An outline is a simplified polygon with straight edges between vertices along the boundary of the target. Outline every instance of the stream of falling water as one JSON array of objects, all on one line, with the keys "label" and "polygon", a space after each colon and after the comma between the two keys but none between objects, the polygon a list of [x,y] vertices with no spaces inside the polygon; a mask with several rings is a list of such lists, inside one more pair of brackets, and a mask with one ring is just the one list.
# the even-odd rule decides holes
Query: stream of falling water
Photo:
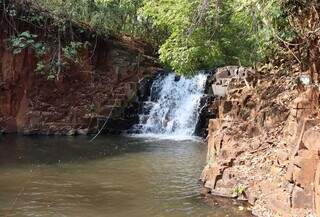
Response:
[{"label": "stream of falling water", "polygon": [[200,99],[204,96],[204,91],[207,75],[203,74],[199,74],[191,78],[188,78],[170,73],[170,74],[159,75],[154,81],[151,87],[151,93],[148,100],[144,102],[143,109],[140,115],[140,123],[134,126],[135,130],[139,132],[139,135],[146,136],[182,139],[190,138],[193,134],[195,130],[199,116]]}]

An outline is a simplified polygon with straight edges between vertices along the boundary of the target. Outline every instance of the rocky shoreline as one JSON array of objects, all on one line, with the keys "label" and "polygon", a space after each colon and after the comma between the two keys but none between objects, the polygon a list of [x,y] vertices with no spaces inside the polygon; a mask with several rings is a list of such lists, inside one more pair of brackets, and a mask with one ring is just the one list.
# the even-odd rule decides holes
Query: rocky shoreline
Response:
[{"label": "rocky shoreline", "polygon": [[[248,201],[252,207],[252,212],[255,216],[264,217],[273,217],[277,216],[290,217],[316,216],[320,216],[319,184],[320,162],[319,158],[320,144],[320,122],[318,118],[319,112],[319,90],[317,86],[309,84],[305,85],[298,82],[299,77],[298,73],[294,76],[288,76],[286,70],[265,69],[254,73],[250,82],[244,81],[249,79],[242,79],[238,77],[229,83],[226,95],[215,100],[211,109],[218,111],[217,118],[210,120],[208,131],[208,145],[207,164],[202,173],[201,179],[205,193],[213,195]],[[213,84],[217,84],[221,78],[229,78],[233,69],[227,67],[218,70],[213,79]]]}]

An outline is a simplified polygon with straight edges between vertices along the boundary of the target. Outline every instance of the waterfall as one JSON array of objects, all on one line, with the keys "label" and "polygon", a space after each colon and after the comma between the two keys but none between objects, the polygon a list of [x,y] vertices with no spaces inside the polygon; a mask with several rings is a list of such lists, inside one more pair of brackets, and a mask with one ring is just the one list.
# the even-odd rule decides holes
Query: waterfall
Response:
[{"label": "waterfall", "polygon": [[205,84],[208,76],[204,74],[199,74],[191,78],[180,76],[171,73],[169,74],[161,74],[156,77],[151,86],[150,95],[147,101],[143,102],[142,110],[139,116],[139,124],[134,126],[134,130],[140,134],[144,135],[161,136],[171,136],[175,138],[183,138],[192,136],[195,131],[199,116],[200,103],[201,99],[204,95]]}]

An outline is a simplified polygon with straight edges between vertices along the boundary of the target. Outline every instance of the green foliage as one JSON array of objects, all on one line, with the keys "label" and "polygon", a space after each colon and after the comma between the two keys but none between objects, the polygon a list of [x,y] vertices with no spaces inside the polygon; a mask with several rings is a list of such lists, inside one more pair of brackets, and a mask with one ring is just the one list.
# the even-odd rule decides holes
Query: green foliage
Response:
[{"label": "green foliage", "polygon": [[239,197],[243,195],[245,193],[246,187],[240,184],[238,185],[237,185],[234,187],[232,192],[234,196]]},{"label": "green foliage", "polygon": [[[38,63],[36,71],[42,71],[41,75],[42,74],[46,74],[47,75],[47,79],[50,80],[58,79],[59,73],[70,65],[70,62],[77,64],[80,64],[82,60],[81,59],[79,53],[80,50],[84,48],[89,48],[87,47],[91,44],[88,42],[70,41],[64,46],[58,45],[58,53],[57,55],[52,57],[49,61],[45,62],[41,61],[39,65],[39,61]],[[58,42],[59,45],[62,42]]]},{"label": "green foliage", "polygon": [[63,53],[65,58],[74,62],[75,63],[79,63],[80,61],[78,55],[79,48],[80,49],[88,46],[88,42],[84,43],[75,41],[72,41],[64,47],[62,49]]},{"label": "green foliage", "polygon": [[87,111],[91,113],[97,112],[96,111],[96,107],[92,102],[91,104],[87,106]]},{"label": "green foliage", "polygon": [[268,19],[272,22],[275,17],[281,16],[281,12],[275,1],[268,1],[267,4],[263,4],[258,0],[232,0],[218,1],[194,0],[191,1],[183,0],[172,1],[162,0],[157,1],[145,0],[145,4],[142,10],[142,16],[151,17],[156,26],[168,29],[171,35],[168,38],[161,46],[159,50],[160,58],[163,62],[171,67],[177,72],[183,74],[189,73],[202,68],[210,68],[227,64],[234,64],[251,65],[265,57],[274,45],[273,36],[273,30],[274,26],[264,21]]},{"label": "green foliage", "polygon": [[[226,0],[222,1],[198,0],[97,0],[74,0],[58,1],[40,0],[40,2],[55,14],[66,17],[71,20],[86,23],[100,32],[116,35],[128,35],[132,37],[137,37],[150,42],[159,47],[159,53],[161,61],[170,68],[181,74],[189,74],[203,68],[210,68],[227,64],[234,64],[251,65],[269,55],[277,49],[273,34],[281,32],[288,35],[284,28],[287,24],[283,18],[283,13],[280,2],[275,0],[264,1],[258,0]],[[72,55],[72,48],[68,51]]]},{"label": "green foliage", "polygon": [[42,74],[43,73],[45,69],[45,65],[44,61],[38,61],[36,67],[35,71],[38,73]]},{"label": "green foliage", "polygon": [[84,24],[89,26],[96,30],[98,33],[110,35],[129,35],[132,37],[136,37],[156,44],[163,40],[161,32],[162,30],[154,27],[152,22],[150,20],[142,18],[138,13],[143,4],[143,0],[66,0],[62,1],[58,0],[39,0],[39,3],[58,17],[64,17],[70,20]]},{"label": "green foliage", "polygon": [[58,50],[61,49],[61,55],[54,55],[49,59],[45,60],[45,54],[50,50],[48,47],[49,45],[39,41],[37,41],[38,35],[32,34],[28,31],[23,32],[12,36],[7,40],[9,47],[14,54],[20,54],[23,50],[27,48],[31,48],[35,51],[38,61],[36,65],[35,72],[43,75],[47,75],[47,80],[52,80],[56,79],[59,71],[64,68],[68,65],[68,61],[61,61],[64,59],[79,64],[81,61],[79,57],[78,52],[81,48],[86,48],[90,45],[89,41],[84,43],[76,41],[71,41],[63,47],[58,47]]},{"label": "green foliage", "polygon": [[219,64],[217,63],[223,64],[222,60],[220,59],[221,51],[216,48],[214,42],[209,40],[205,40],[201,37],[203,33],[201,30],[193,33],[193,37],[184,37],[183,33],[177,34],[172,34],[170,38],[163,44],[159,50],[160,55],[160,59],[167,65],[174,69],[177,73],[184,74],[190,74],[195,73],[196,70],[203,68],[208,68],[212,67],[214,63]]},{"label": "green foliage", "polygon": [[30,47],[35,45],[35,40],[37,37],[37,35],[33,34],[32,35],[29,31],[25,31],[17,35],[18,36],[14,35],[12,36],[8,39],[9,45],[11,49],[14,54],[18,54],[22,52],[25,48]]},{"label": "green foliage", "polygon": [[7,40],[8,42],[9,48],[12,50],[13,54],[20,54],[24,49],[28,48],[32,48],[36,52],[37,56],[41,56],[45,54],[46,50],[44,43],[37,41],[38,36],[34,34],[32,34],[28,31],[25,31],[17,35],[13,35]]},{"label": "green foliage", "polygon": [[37,57],[41,57],[46,53],[47,49],[46,45],[44,44],[46,43],[41,42],[37,42],[33,44],[33,49],[35,50]]},{"label": "green foliage", "polygon": [[[265,1],[257,0],[219,0],[215,1],[205,0],[69,0],[38,0],[39,4],[50,11],[57,20],[56,24],[62,34],[67,35],[73,32],[68,32],[72,22],[76,22],[83,26],[88,26],[94,29],[98,34],[120,36],[128,35],[151,43],[158,49],[159,57],[163,64],[181,74],[191,74],[200,69],[211,68],[223,65],[232,64],[248,66],[266,58],[279,50],[279,38],[290,41],[297,36],[297,31],[290,24],[290,16],[298,11],[303,11],[304,5],[295,0],[269,0]],[[62,60],[50,60],[51,67],[43,67],[43,64],[39,64],[38,71],[46,69],[60,69],[65,66],[67,59],[79,64],[78,51],[86,45],[72,38],[61,47],[63,56]],[[36,51],[39,57],[45,54],[48,46],[36,42],[36,36],[25,32],[9,39],[14,53],[20,53],[24,48],[32,46]],[[28,16],[22,16],[21,19],[37,25],[43,25],[45,19],[43,15],[32,11]],[[16,11],[8,13],[16,17]]]}]

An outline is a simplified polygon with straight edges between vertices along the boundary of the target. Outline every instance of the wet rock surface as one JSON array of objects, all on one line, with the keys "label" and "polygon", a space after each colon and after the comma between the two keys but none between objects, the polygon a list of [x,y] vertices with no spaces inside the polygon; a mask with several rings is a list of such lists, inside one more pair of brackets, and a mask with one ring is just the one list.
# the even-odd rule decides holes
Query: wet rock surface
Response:
[{"label": "wet rock surface", "polygon": [[204,138],[208,135],[208,131],[207,128],[210,119],[216,118],[217,110],[212,106],[214,102],[216,97],[213,95],[211,86],[213,82],[212,78],[214,77],[214,70],[212,71],[203,71],[202,73],[206,74],[208,77],[205,86],[204,96],[201,99],[200,105],[198,110],[199,116],[198,120],[194,134],[197,136]]},{"label": "wet rock surface", "polygon": [[253,79],[247,83],[236,79],[228,84],[227,96],[215,100],[210,109],[218,110],[217,118],[211,119],[208,128],[208,145],[207,164],[201,176],[201,180],[208,194],[232,198],[245,199],[252,205],[252,211],[254,215],[264,217],[285,216],[292,217],[319,216],[320,163],[319,156],[320,139],[319,102],[319,89],[312,85],[307,85],[302,88],[298,87],[293,77],[280,70],[273,70],[265,72],[256,72]]}]

